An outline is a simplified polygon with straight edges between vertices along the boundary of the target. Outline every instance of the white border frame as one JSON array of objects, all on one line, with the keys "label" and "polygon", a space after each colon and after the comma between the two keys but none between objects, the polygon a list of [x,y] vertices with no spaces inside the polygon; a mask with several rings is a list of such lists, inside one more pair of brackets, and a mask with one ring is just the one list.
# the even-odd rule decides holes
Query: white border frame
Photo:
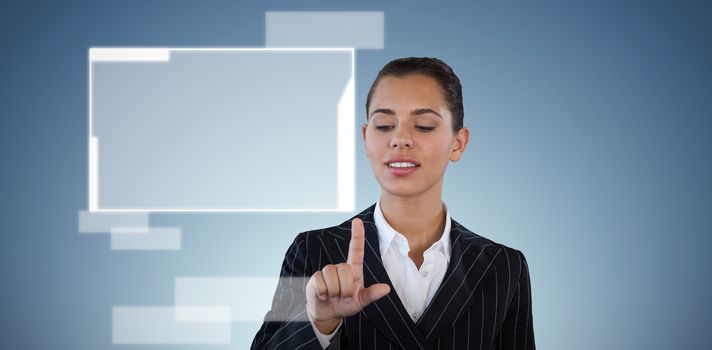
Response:
[{"label": "white border frame", "polygon": [[[355,208],[355,77],[355,48],[193,48],[163,48],[159,47],[145,48],[90,47],[88,51],[88,211],[93,212],[234,212],[353,212]],[[103,209],[99,207],[98,168],[98,154],[99,140],[93,133],[93,62],[148,62],[152,61],[169,62],[171,53],[182,51],[290,51],[349,52],[351,56],[351,77],[338,103],[337,130],[338,136],[337,149],[337,208],[291,209],[242,209],[230,208],[208,209],[192,208],[188,209],[142,208],[118,209]]]}]

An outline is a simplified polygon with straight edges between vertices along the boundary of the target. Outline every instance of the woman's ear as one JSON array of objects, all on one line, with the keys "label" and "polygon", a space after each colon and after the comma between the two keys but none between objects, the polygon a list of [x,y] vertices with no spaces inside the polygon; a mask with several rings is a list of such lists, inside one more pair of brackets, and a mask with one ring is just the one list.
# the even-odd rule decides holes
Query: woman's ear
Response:
[{"label": "woman's ear", "polygon": [[470,133],[469,128],[464,127],[459,130],[457,135],[453,138],[453,146],[451,152],[450,159],[453,163],[459,160],[464,152],[469,142],[470,137]]},{"label": "woman's ear", "polygon": [[365,145],[366,139],[366,132],[368,124],[366,123],[367,124],[363,124],[361,130],[362,128],[362,135],[364,143]]}]

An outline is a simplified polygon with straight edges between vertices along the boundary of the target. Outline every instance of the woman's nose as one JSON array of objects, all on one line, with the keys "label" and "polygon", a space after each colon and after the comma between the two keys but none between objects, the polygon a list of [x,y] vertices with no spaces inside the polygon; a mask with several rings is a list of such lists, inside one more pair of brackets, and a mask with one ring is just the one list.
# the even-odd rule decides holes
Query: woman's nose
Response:
[{"label": "woman's nose", "polygon": [[407,131],[402,128],[397,127],[395,132],[391,141],[391,148],[412,148],[412,140],[410,135]]}]

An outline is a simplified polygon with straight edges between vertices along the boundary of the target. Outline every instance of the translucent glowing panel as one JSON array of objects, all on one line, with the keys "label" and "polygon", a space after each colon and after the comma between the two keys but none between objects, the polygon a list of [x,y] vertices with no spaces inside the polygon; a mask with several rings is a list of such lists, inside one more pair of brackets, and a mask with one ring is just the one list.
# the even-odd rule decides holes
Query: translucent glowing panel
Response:
[{"label": "translucent glowing panel", "polygon": [[271,11],[266,13],[265,21],[266,41],[267,47],[351,47],[359,49],[384,49],[384,13],[379,11],[364,12],[354,11],[339,12],[329,11]]},{"label": "translucent glowing panel", "polygon": [[94,48],[90,50],[89,107],[89,211],[354,211],[354,49],[134,49]]},{"label": "translucent glowing panel", "polygon": [[117,344],[231,344],[231,327],[232,323],[228,320],[216,321],[182,321],[180,315],[187,312],[197,312],[173,307],[145,306],[115,306],[112,310],[112,343]]}]

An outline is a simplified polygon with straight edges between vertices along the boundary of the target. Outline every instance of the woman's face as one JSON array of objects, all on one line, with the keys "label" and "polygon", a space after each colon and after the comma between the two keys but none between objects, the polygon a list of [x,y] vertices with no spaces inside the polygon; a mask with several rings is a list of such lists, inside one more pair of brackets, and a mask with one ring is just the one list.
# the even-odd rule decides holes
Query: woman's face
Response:
[{"label": "woman's face", "polygon": [[383,191],[391,195],[407,197],[430,193],[441,192],[444,173],[449,161],[459,161],[469,139],[469,130],[463,128],[455,135],[452,130],[453,120],[438,84],[433,78],[418,74],[401,77],[385,77],[380,80],[373,93],[368,113],[368,123],[362,127],[367,156],[370,161],[375,176],[381,186]]}]

